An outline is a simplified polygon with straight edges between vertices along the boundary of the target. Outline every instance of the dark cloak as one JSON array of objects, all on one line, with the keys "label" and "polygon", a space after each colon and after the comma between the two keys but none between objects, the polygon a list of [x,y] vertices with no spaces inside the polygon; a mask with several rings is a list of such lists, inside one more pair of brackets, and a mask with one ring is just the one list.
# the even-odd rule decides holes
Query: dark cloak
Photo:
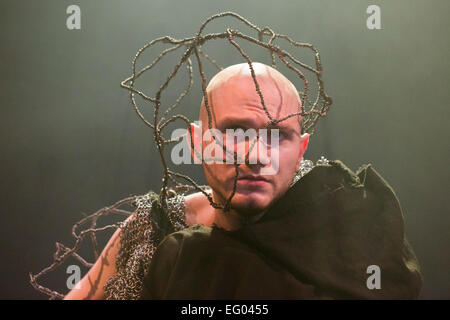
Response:
[{"label": "dark cloak", "polygon": [[[148,273],[145,278],[141,299],[413,299],[418,297],[422,284],[419,263],[405,236],[402,210],[394,190],[374,169],[371,164],[364,165],[355,174],[338,159],[325,165],[316,166],[287,191],[266,213],[260,220],[234,231],[227,231],[215,226],[209,227],[200,224],[169,234],[162,240],[153,256]],[[369,289],[366,281],[372,275],[366,269],[372,265],[379,266],[381,289]]]}]

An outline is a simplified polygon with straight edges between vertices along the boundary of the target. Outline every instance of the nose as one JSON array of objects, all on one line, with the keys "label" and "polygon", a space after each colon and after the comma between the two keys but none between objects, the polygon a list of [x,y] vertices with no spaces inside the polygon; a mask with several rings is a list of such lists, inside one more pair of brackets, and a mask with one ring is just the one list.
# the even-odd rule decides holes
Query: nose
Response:
[{"label": "nose", "polygon": [[260,136],[253,139],[247,143],[245,162],[247,166],[264,166],[270,163],[270,147],[268,147],[267,142]]}]

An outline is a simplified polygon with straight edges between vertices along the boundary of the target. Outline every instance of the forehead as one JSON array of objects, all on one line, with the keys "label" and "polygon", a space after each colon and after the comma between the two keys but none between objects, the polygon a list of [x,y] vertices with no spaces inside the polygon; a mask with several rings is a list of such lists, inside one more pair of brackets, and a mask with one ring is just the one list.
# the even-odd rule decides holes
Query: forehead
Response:
[{"label": "forehead", "polygon": [[[229,79],[213,87],[208,93],[208,100],[211,111],[213,123],[217,125],[224,121],[229,121],[230,119],[239,120],[239,119],[246,120],[250,119],[254,122],[262,123],[266,123],[270,120],[267,115],[262,105],[261,99],[256,90],[253,78],[248,75],[243,76],[241,75]],[[281,119],[293,113],[299,112],[300,102],[296,89],[288,80],[269,74],[256,77],[267,110],[273,119]],[[295,116],[280,123],[279,126],[298,126],[299,117]]]}]

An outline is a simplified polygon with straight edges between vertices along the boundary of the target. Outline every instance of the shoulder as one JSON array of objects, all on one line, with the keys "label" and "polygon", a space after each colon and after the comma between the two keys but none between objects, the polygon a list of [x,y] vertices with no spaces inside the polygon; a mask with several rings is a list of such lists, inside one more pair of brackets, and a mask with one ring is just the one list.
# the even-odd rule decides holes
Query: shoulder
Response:
[{"label": "shoulder", "polygon": [[304,178],[303,184],[299,185],[292,195],[304,194],[308,196],[304,204],[311,208],[315,208],[323,213],[323,219],[329,219],[329,207],[337,218],[347,222],[352,219],[352,223],[368,230],[372,229],[377,232],[381,230],[387,234],[389,233],[391,239],[401,243],[404,235],[404,217],[400,202],[393,188],[374,167],[371,163],[361,165],[355,172],[340,160],[331,160],[327,164],[314,167]]},{"label": "shoulder", "polygon": [[[201,192],[196,192],[196,193],[185,196],[185,211],[186,221],[187,225],[192,226],[196,224],[202,224],[208,226],[212,225],[214,218],[214,210],[205,194]],[[210,190],[206,192],[210,194]]]},{"label": "shoulder", "polygon": [[345,210],[356,209],[361,206],[372,206],[374,210],[383,207],[390,207],[397,213],[401,213],[399,202],[394,190],[378,171],[376,171],[371,163],[361,165],[356,171],[351,170],[342,160],[333,160],[319,161],[295,183],[287,192],[284,198],[295,208],[301,206],[311,207],[312,206],[327,206],[336,207],[333,211],[340,207]]},{"label": "shoulder", "polygon": [[380,191],[384,190],[386,191],[395,192],[389,184],[375,168],[371,163],[360,165],[356,171],[351,170],[342,160],[337,159],[335,160],[328,160],[325,162],[316,164],[303,178],[308,183],[316,183],[318,182],[324,184],[340,184],[350,188],[359,188],[363,187],[376,188]]},{"label": "shoulder", "polygon": [[196,224],[172,233],[166,236],[161,242],[156,251],[165,252],[169,252],[170,255],[177,256],[183,255],[184,256],[188,255],[192,258],[193,252],[199,253],[200,252],[205,253],[210,252],[214,253],[217,252],[218,248],[222,248],[228,246],[233,246],[235,242],[234,236],[235,232],[231,231],[227,231],[217,227],[210,226],[206,226],[202,224]]},{"label": "shoulder", "polygon": [[343,161],[337,159],[335,160],[326,160],[326,162],[319,162],[305,175],[304,180],[311,180],[311,182],[316,181],[327,182],[338,181],[346,184],[347,185],[357,187],[361,185],[361,181],[359,175],[359,170],[370,168],[371,164],[364,165],[360,167],[357,172],[353,172]]},{"label": "shoulder", "polygon": [[196,224],[191,226],[190,226],[181,230],[174,232],[166,236],[161,243],[161,246],[172,246],[185,245],[189,243],[197,242],[201,242],[204,240],[210,239],[213,232],[213,228],[202,224]]},{"label": "shoulder", "polygon": [[350,169],[340,160],[335,160],[330,162],[338,176],[343,177],[347,183],[346,188],[356,189],[362,192],[361,194],[364,200],[367,198],[369,194],[380,202],[389,203],[401,212],[399,201],[396,193],[393,187],[389,183],[385,177],[384,178],[378,169],[377,171],[371,163],[361,165],[355,172]]}]

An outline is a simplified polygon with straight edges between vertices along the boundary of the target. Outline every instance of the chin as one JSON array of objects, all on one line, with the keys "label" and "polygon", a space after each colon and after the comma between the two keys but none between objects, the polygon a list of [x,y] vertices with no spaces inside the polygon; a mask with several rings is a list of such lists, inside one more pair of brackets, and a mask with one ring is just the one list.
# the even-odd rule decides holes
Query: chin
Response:
[{"label": "chin", "polygon": [[237,211],[242,212],[248,214],[256,214],[261,212],[267,209],[271,203],[267,195],[259,194],[241,194],[237,192],[234,196],[232,200],[232,208]]}]

